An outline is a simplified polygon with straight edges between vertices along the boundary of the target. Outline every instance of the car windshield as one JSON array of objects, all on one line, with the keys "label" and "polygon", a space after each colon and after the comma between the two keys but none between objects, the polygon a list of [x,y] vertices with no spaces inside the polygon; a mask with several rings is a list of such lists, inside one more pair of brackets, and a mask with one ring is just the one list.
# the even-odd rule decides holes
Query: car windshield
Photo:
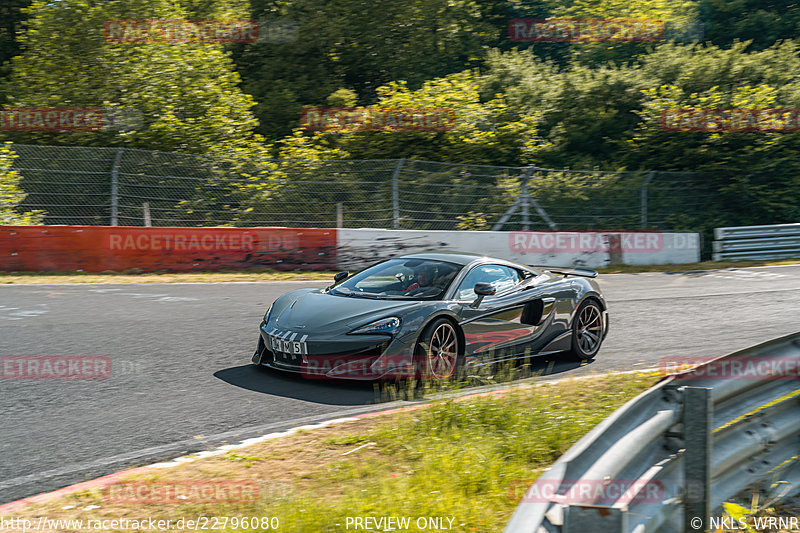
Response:
[{"label": "car windshield", "polygon": [[335,295],[383,299],[406,299],[423,300],[440,299],[462,267],[448,262],[423,259],[408,259],[394,258],[368,268],[335,285],[330,289],[330,293]]}]

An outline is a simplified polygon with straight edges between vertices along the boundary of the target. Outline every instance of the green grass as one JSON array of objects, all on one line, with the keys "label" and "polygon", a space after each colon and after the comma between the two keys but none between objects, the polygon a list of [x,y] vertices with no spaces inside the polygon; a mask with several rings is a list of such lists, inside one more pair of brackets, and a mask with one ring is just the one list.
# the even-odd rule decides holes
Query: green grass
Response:
[{"label": "green grass", "polygon": [[[210,458],[136,478],[140,481],[164,479],[242,479],[258,481],[262,488],[258,501],[247,504],[216,505],[144,506],[134,509],[104,502],[99,491],[86,492],[27,510],[19,515],[80,516],[78,510],[92,504],[101,506],[88,514],[106,516],[143,514],[165,518],[185,516],[278,516],[281,530],[293,532],[344,531],[347,516],[393,516],[426,517],[437,516],[453,518],[453,531],[496,532],[507,522],[528,484],[590,429],[631,398],[658,381],[655,373],[609,376],[514,388],[511,392],[439,402],[415,411],[361,420],[259,444],[224,457]],[[62,511],[64,504],[75,505],[75,511]]]},{"label": "green grass", "polygon": [[[577,382],[550,387],[537,387],[465,401],[450,401],[439,403],[390,424],[385,423],[361,438],[375,443],[376,455],[337,460],[316,478],[317,483],[342,487],[339,497],[324,501],[299,498],[277,505],[266,505],[265,509],[286,518],[293,530],[321,530],[352,515],[453,516],[459,531],[496,531],[507,521],[517,502],[510,497],[517,482],[534,478],[553,462],[583,435],[627,400],[653,383],[653,377],[630,376],[605,380],[602,389],[599,383]],[[299,504],[311,513],[301,513],[296,509]]]}]

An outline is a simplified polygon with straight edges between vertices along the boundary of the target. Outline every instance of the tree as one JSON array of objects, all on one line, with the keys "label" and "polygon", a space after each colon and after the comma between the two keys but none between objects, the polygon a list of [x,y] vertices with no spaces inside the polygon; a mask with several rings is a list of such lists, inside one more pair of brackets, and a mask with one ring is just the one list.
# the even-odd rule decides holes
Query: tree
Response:
[{"label": "tree", "polygon": [[[110,42],[104,36],[104,25],[109,21],[124,19],[183,19],[195,16],[177,4],[163,0],[111,0],[105,3],[86,0],[64,0],[57,2],[36,0],[27,12],[29,17],[20,40],[23,52],[12,60],[12,75],[6,90],[11,107],[75,107],[119,109],[139,119],[121,124],[104,124],[102,131],[9,133],[13,140],[47,144],[119,146],[190,152],[205,152],[215,147],[247,144],[257,123],[251,111],[255,101],[239,89],[240,78],[224,45],[215,43],[140,43]],[[214,14],[213,6],[204,5],[203,16]]]},{"label": "tree", "polygon": [[455,119],[453,127],[442,131],[405,131],[401,129],[374,131],[327,131],[305,135],[299,129],[282,141],[281,157],[296,158],[297,150],[311,146],[330,154],[330,158],[380,159],[411,158],[435,161],[481,164],[523,164],[539,147],[536,126],[537,114],[512,110],[501,96],[482,101],[478,90],[479,86],[473,72],[465,72],[427,81],[417,90],[412,90],[405,81],[390,83],[377,89],[377,101],[373,108],[377,110],[431,108],[453,110]]},{"label": "tree", "polygon": [[797,39],[800,35],[800,6],[793,0],[706,0],[702,3],[706,28],[705,38],[718,46],[729,47],[738,41],[749,41],[749,50],[763,50],[782,40]]},{"label": "tree", "polygon": [[20,212],[19,206],[27,196],[19,186],[21,177],[18,171],[12,169],[13,161],[17,157],[11,148],[11,143],[5,143],[0,146],[0,225],[37,225],[42,223],[44,212],[39,210]]},{"label": "tree", "polygon": [[[17,41],[17,34],[25,17],[22,9],[30,5],[32,0],[4,0],[0,5],[0,80],[8,76],[9,70],[7,63],[10,59],[19,53],[19,45]],[[4,99],[2,92],[0,92],[0,104],[2,104]]]},{"label": "tree", "polygon": [[537,115],[536,129],[540,139],[538,149],[530,153],[530,162],[548,168],[603,169],[618,169],[616,140],[634,128],[640,118],[634,112],[639,109],[644,98],[640,91],[647,84],[637,69],[626,65],[604,65],[595,68],[577,63],[562,68],[555,61],[543,60],[530,51],[526,50],[505,53],[493,52],[487,60],[487,66],[479,78],[479,92],[485,98],[494,94],[502,94],[510,110],[521,115]]},{"label": "tree", "polygon": [[287,136],[297,125],[303,106],[324,106],[329,95],[341,87],[355,91],[361,106],[376,103],[376,88],[394,81],[406,81],[412,89],[420,88],[425,81],[479,65],[488,48],[506,43],[507,8],[505,0],[378,0],[370,2],[355,0],[336,0],[321,3],[315,0],[252,0],[252,16],[262,21],[295,26],[292,39],[271,39],[266,35],[256,43],[236,48],[236,62],[244,80],[243,88],[259,102],[256,112],[261,124],[260,132],[271,140]]}]

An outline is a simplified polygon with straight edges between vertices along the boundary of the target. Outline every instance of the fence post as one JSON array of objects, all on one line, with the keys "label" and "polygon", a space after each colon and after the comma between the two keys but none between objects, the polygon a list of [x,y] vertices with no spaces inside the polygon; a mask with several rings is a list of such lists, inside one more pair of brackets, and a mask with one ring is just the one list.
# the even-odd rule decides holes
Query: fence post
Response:
[{"label": "fence post", "polygon": [[[684,446],[683,457],[685,493],[683,497],[684,509],[684,531],[707,530],[710,513],[710,479],[712,435],[712,409],[711,389],[698,387],[683,387],[683,428]],[[702,521],[698,529],[698,519]]]},{"label": "fence post", "polygon": [[650,182],[655,176],[655,171],[650,170],[647,175],[647,176],[643,182],[641,189],[641,228],[646,230],[648,223],[648,201],[647,197],[648,193],[648,186]]},{"label": "fence post", "polygon": [[557,231],[558,227],[541,206],[535,198],[530,195],[528,183],[529,180],[537,169],[534,165],[527,168],[525,175],[525,187],[524,192],[525,200],[529,205],[533,206],[537,213],[545,222],[552,231]]},{"label": "fence post", "polygon": [[530,166],[525,168],[524,172],[520,175],[520,194],[516,201],[512,204],[495,224],[491,228],[492,231],[500,231],[517,209],[521,209],[523,229],[527,232],[530,228],[530,213],[529,208],[532,206],[540,217],[547,223],[551,230],[555,231],[559,230],[557,226],[540,205],[537,200],[530,195],[528,188],[528,181],[532,175],[538,168],[534,166]]},{"label": "fence post", "polygon": [[397,162],[392,174],[392,209],[393,213],[392,217],[393,221],[392,225],[393,229],[399,229],[400,212],[399,199],[399,174],[404,164],[405,159],[401,158]]},{"label": "fence post", "polygon": [[522,229],[529,232],[530,228],[529,205],[528,180],[532,170],[533,169],[528,168],[521,178],[521,193],[520,197],[521,201],[521,207]]},{"label": "fence post", "polygon": [[124,148],[117,149],[111,172],[110,199],[110,226],[118,226],[118,182],[119,170]]},{"label": "fence post", "polygon": [[143,222],[145,227],[149,227],[152,226],[150,207],[149,202],[144,202],[143,205]]}]

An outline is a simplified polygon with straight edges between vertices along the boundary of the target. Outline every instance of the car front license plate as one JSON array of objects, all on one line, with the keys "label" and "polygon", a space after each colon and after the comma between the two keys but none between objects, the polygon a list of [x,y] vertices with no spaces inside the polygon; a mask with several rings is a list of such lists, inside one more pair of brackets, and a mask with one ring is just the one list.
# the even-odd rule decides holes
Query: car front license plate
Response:
[{"label": "car front license plate", "polygon": [[270,347],[273,352],[278,352],[295,355],[304,355],[308,354],[307,345],[305,341],[291,340],[273,335],[269,335]]}]

